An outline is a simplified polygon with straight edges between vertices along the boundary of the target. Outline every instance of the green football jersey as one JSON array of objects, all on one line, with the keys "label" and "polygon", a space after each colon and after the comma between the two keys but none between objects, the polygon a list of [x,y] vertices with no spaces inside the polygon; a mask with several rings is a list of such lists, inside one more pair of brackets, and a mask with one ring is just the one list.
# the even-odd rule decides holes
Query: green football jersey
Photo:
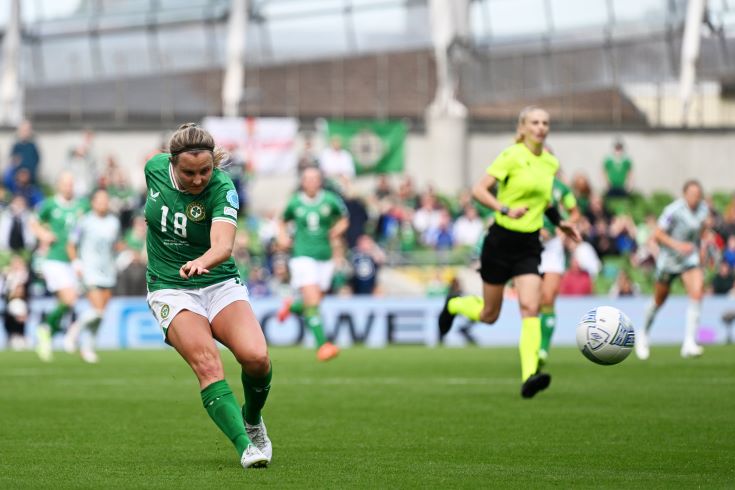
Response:
[{"label": "green football jersey", "polygon": [[39,222],[44,225],[55,235],[56,239],[51,245],[45,257],[46,259],[67,262],[71,262],[66,249],[69,233],[74,227],[78,219],[86,212],[88,207],[84,201],[80,200],[76,200],[66,201],[58,196],[54,196],[46,199],[41,203],[38,214]]},{"label": "green football jersey", "polygon": [[342,217],[347,216],[347,210],[344,203],[340,197],[331,191],[321,190],[312,200],[302,192],[296,193],[290,200],[283,214],[284,222],[293,221],[295,225],[295,231],[294,244],[292,253],[293,257],[305,256],[318,260],[329,260],[333,255],[328,233],[332,226]]},{"label": "green football jersey", "polygon": [[[552,193],[551,206],[556,206],[560,208],[559,210],[562,218],[567,218],[569,213],[568,212],[575,208],[577,204],[575,196],[569,187],[559,180],[555,178],[553,182]],[[554,237],[556,232],[556,226],[544,214],[544,228]]]},{"label": "green football jersey", "polygon": [[168,154],[156,154],[145,165],[145,176],[148,190],[145,207],[145,216],[147,223],[146,245],[148,254],[147,283],[149,292],[164,289],[190,289],[206,287],[233,278],[240,278],[232,256],[221,264],[211,269],[209,273],[184,279],[179,276],[179,270],[186,262],[200,257],[211,247],[210,234],[212,222],[225,221],[237,226],[238,196],[231,179],[219,169],[215,169],[207,186],[200,194],[195,195],[181,191],[175,180]]}]

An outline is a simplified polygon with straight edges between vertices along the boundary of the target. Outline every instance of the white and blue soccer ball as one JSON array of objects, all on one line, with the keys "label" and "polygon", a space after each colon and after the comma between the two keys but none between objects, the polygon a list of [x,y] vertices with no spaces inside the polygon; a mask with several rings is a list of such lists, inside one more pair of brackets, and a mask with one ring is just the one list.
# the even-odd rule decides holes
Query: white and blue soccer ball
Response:
[{"label": "white and blue soccer ball", "polygon": [[632,352],[635,342],[635,335],[633,326],[626,314],[613,306],[600,306],[589,311],[580,321],[577,326],[576,335],[577,344],[583,355],[597,364],[606,365],[616,364],[624,360]]}]

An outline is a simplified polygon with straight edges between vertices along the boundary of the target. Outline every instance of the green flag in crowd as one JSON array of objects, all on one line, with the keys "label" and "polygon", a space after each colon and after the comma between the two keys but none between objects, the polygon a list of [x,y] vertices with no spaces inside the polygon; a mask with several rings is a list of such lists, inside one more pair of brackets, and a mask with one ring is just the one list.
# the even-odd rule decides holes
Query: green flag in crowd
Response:
[{"label": "green flag in crowd", "polygon": [[373,173],[395,173],[402,172],[404,167],[404,144],[406,133],[406,125],[400,121],[338,120],[329,120],[327,124],[328,138],[338,137],[342,138],[343,147],[351,153],[355,162],[355,168],[358,175]]}]

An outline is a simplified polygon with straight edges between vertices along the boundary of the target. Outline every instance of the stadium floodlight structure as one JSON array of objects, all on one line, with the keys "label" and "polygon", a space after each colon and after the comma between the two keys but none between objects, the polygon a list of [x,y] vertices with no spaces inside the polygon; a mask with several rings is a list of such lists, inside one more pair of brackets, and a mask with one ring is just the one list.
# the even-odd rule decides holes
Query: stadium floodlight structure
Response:
[{"label": "stadium floodlight structure", "polygon": [[20,0],[10,0],[10,12],[2,43],[2,59],[0,75],[0,125],[15,126],[19,124],[23,116],[23,89],[20,82],[21,18],[21,10]]}]

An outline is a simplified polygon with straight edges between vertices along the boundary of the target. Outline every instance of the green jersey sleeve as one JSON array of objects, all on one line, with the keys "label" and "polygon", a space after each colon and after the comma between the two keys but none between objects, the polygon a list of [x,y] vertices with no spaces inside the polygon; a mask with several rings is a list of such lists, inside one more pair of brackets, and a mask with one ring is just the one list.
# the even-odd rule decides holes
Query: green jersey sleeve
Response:
[{"label": "green jersey sleeve", "polygon": [[213,193],[212,222],[223,221],[237,225],[237,219],[239,207],[239,197],[232,181],[229,179],[222,179],[218,190]]},{"label": "green jersey sleeve", "polygon": [[283,221],[293,221],[295,218],[295,209],[298,203],[298,202],[294,195],[289,201],[283,213]]},{"label": "green jersey sleeve", "polygon": [[334,212],[335,217],[334,222],[338,220],[343,217],[348,217],[349,214],[345,204],[341,197],[333,193],[329,193],[329,198],[331,206]]}]

